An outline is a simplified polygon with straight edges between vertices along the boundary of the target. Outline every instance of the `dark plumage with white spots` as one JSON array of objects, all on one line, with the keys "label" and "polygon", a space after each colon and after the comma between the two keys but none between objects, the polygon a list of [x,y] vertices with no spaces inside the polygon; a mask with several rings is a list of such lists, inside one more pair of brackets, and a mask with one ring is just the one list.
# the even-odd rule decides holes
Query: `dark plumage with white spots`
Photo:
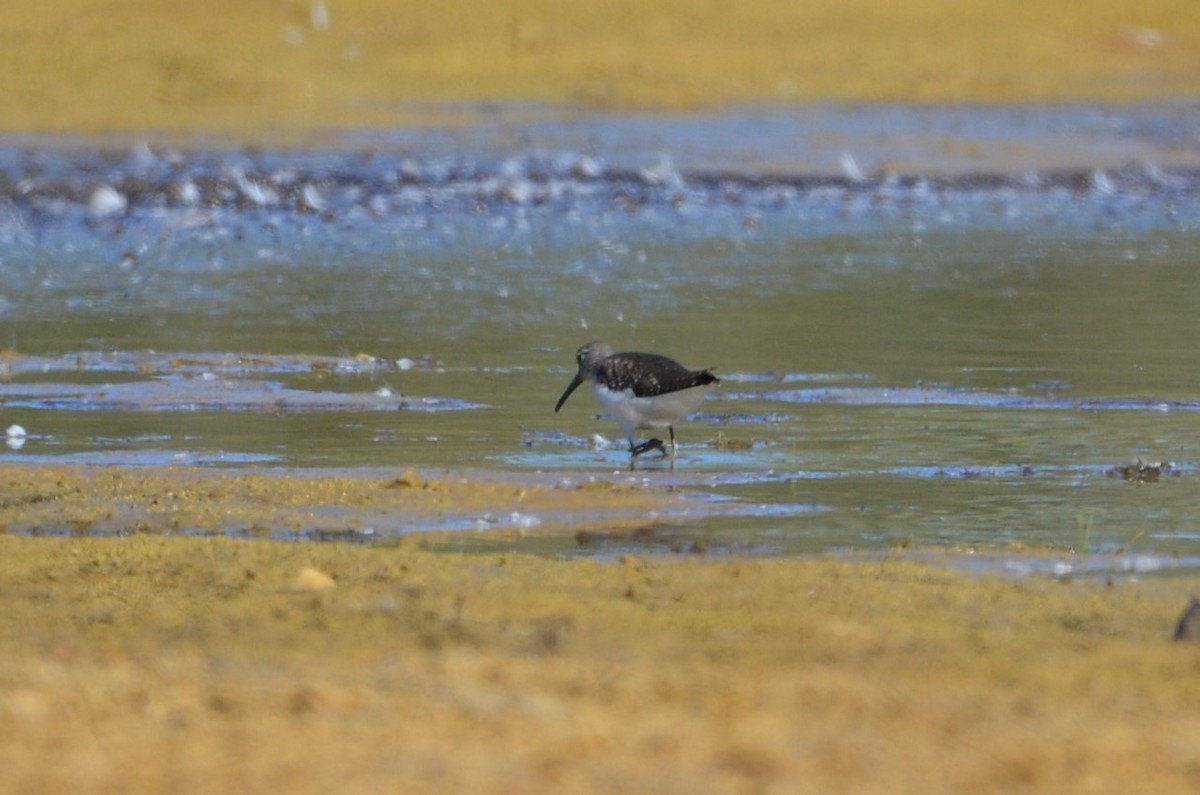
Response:
[{"label": "dark plumage with white spots", "polygon": [[626,352],[609,355],[596,366],[595,381],[603,383],[614,391],[632,390],[635,397],[651,397],[694,387],[719,383],[719,378],[706,369],[697,371],[690,370],[668,357],[648,353]]},{"label": "dark plumage with white spots", "polygon": [[631,461],[648,450],[657,449],[667,452],[661,440],[655,438],[640,444],[635,441],[635,430],[667,427],[670,435],[672,458],[675,452],[674,424],[696,409],[708,391],[721,380],[709,370],[690,370],[672,359],[657,354],[634,352],[614,353],[607,343],[593,342],[583,346],[575,353],[579,370],[556,404],[555,411],[559,410],[576,388],[586,381],[592,381],[595,395],[610,416],[623,427],[630,444]]}]

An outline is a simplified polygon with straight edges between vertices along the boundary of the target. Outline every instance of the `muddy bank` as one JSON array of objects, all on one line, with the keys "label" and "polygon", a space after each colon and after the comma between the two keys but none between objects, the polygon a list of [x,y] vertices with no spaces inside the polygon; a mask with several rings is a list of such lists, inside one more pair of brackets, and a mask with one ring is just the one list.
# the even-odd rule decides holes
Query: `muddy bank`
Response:
[{"label": "muddy bank", "polygon": [[1200,698],[1193,646],[1170,641],[1173,623],[1200,579],[1116,583],[980,578],[904,561],[627,559],[608,565],[510,554],[462,555],[431,552],[412,542],[387,547],[138,536],[105,539],[0,537],[0,588],[3,592],[0,758],[12,789],[37,792],[376,791],[397,788],[427,792],[840,791],[1186,791],[1200,784],[1192,741]]},{"label": "muddy bank", "polygon": [[34,467],[0,466],[0,531],[38,536],[147,534],[353,541],[387,540],[415,534],[460,531],[567,533],[640,527],[652,522],[667,522],[699,505],[681,495],[599,479],[565,479],[543,485],[501,476],[469,478],[451,474],[433,478],[410,471],[383,476],[305,471],[242,471],[215,473],[196,468]]},{"label": "muddy bank", "polygon": [[537,0],[491,5],[296,0],[286,3],[231,3],[153,10],[126,0],[101,6],[70,0],[17,3],[0,30],[0,90],[8,99],[3,125],[7,130],[232,132],[303,138],[323,129],[447,119],[438,103],[514,100],[606,108],[690,108],[742,101],[1119,101],[1194,96],[1200,86],[1200,56],[1191,1],[1165,0],[1133,6],[1117,0],[1078,4],[1054,0],[1031,15],[1024,6],[976,0],[951,6],[930,0],[897,5],[873,0],[839,4],[761,0],[733,5],[682,3],[578,3],[569,10]]},{"label": "muddy bank", "polygon": [[445,523],[449,517],[500,515],[592,517],[593,523],[509,527],[509,532],[590,532],[630,532],[679,505],[679,495],[608,483],[542,485],[401,473],[386,477],[156,468],[0,468],[0,596],[6,605],[0,624],[0,762],[13,789],[51,793],[261,790],[371,792],[401,786],[426,792],[666,792],[826,789],[872,792],[996,789],[1183,790],[1200,784],[1190,743],[1200,698],[1193,647],[1170,640],[1174,623],[1200,581],[1195,575],[1137,580],[1006,578],[953,572],[961,557],[758,560],[626,555],[618,561],[564,560],[506,551],[452,553],[449,536],[413,535],[380,543],[284,543],[228,535],[374,540],[360,531],[371,522]]}]

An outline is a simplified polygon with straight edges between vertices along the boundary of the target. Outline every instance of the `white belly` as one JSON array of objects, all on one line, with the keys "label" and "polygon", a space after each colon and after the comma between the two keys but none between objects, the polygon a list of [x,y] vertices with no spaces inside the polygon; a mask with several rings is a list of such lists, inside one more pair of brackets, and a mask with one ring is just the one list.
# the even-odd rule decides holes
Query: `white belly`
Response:
[{"label": "white belly", "polygon": [[615,392],[597,383],[593,386],[596,398],[610,418],[619,424],[631,439],[635,430],[666,427],[674,424],[696,410],[714,385],[705,385],[651,397],[634,397],[632,390]]}]

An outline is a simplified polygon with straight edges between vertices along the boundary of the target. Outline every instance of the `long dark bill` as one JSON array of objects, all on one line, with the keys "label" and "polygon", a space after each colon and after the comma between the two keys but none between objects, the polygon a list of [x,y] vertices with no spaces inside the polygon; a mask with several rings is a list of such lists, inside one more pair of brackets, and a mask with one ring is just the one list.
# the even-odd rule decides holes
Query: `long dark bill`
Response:
[{"label": "long dark bill", "polygon": [[555,407],[555,412],[558,412],[561,407],[573,392],[584,380],[580,374],[576,374],[559,399]]}]

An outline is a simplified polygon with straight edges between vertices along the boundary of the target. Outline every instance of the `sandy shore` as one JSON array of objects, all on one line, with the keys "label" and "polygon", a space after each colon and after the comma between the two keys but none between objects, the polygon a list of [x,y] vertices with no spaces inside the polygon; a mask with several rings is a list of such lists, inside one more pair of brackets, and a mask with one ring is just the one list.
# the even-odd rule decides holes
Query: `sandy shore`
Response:
[{"label": "sandy shore", "polygon": [[[579,496],[441,481],[308,483],[269,477],[215,485],[190,472],[90,472],[8,468],[0,501],[0,716],[0,790],[15,792],[800,792],[1191,792],[1200,788],[1200,651],[1169,640],[1173,623],[1200,582],[1195,575],[1113,583],[979,577],[906,561],[635,559],[609,564],[518,555],[458,555],[414,540],[384,545],[296,543],[173,536],[181,529],[262,528],[264,535],[305,525],[320,506],[431,513],[487,505],[511,511]],[[848,3],[550,3],[274,2],[183,4],[148,13],[145,3],[21,0],[0,18],[0,81],[4,131],[226,133],[241,141],[304,138],[326,128],[437,120],[441,101],[527,100],[606,109],[683,109],[743,101],[1126,101],[1197,96],[1200,50],[1192,0],[1017,3],[854,0]],[[595,489],[588,510],[651,510],[663,496]]]}]

